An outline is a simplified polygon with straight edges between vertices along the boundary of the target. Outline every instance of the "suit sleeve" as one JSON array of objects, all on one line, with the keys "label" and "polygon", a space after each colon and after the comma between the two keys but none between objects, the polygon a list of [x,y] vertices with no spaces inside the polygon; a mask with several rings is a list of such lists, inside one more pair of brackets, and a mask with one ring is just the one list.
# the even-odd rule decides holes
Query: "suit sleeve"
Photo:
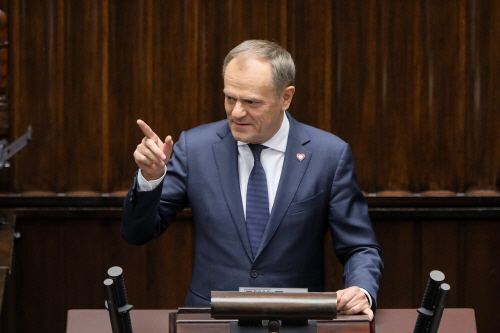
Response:
[{"label": "suit sleeve", "polygon": [[364,196],[358,187],[352,152],[347,143],[342,152],[335,174],[330,195],[329,212],[329,218],[335,252],[340,261],[344,267],[343,279],[345,288],[356,286],[363,288],[370,293],[373,303],[371,308],[376,309],[376,297],[383,267],[383,259],[381,249],[377,242],[368,213],[368,208]]},{"label": "suit sleeve", "polygon": [[177,213],[181,211],[188,205],[187,192],[187,178],[188,180],[186,145],[185,133],[183,132],[180,137],[178,142],[174,145],[172,158],[168,161],[167,171],[162,183],[151,191],[142,192],[137,190],[137,173],[134,179],[133,183],[124,200],[121,230],[122,235],[126,242],[136,245],[142,245],[160,236],[167,228]]}]

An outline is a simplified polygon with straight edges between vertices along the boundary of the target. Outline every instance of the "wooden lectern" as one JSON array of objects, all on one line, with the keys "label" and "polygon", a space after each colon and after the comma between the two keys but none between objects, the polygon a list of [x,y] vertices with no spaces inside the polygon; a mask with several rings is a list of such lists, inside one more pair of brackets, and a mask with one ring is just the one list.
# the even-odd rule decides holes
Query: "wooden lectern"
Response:
[{"label": "wooden lectern", "polygon": [[370,322],[368,316],[362,315],[337,317],[337,293],[281,292],[260,292],[212,291],[211,298],[211,308],[181,308],[176,312],[172,312],[169,316],[169,333],[188,333],[203,332],[234,333],[306,333],[347,332],[370,333]]},{"label": "wooden lectern", "polygon": [[[221,319],[212,319],[210,308],[179,308],[178,312],[171,312],[169,315],[169,333],[197,333],[201,332],[208,333],[231,333],[231,324],[236,325],[238,320],[232,319],[227,320]],[[321,333],[333,332],[338,333],[374,333],[374,329],[371,324],[367,315],[344,315],[332,320],[318,320],[314,321],[316,328],[316,332]],[[287,333],[298,332],[292,327],[283,326],[279,332]],[[262,332],[267,333],[267,327],[254,327],[253,332],[257,333]]]}]

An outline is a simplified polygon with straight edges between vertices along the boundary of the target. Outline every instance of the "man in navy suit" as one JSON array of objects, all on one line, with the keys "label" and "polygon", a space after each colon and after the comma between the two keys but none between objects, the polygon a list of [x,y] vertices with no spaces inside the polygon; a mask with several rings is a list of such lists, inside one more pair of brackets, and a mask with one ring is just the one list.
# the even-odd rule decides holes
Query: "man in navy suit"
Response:
[{"label": "man in navy suit", "polygon": [[324,291],[324,240],[326,232],[330,229],[336,254],[344,267],[344,289],[338,291],[338,311],[348,314],[364,312],[373,318],[379,281],[383,267],[382,254],[371,225],[365,199],[357,185],[354,163],[349,145],[334,135],[298,122],[287,112],[295,92],[294,82],[295,68],[291,55],[275,43],[251,39],[237,46],[226,57],[223,67],[226,120],[200,126],[182,133],[175,146],[170,135],[163,141],[141,119],[136,122],[146,135],[133,154],[139,170],[124,203],[122,234],[127,242],[140,245],[160,236],[179,212],[189,205],[192,211],[195,229],[195,254],[192,279],[186,299],[186,306],[209,306],[211,290],[237,290],[239,286],[307,288],[311,291]]}]

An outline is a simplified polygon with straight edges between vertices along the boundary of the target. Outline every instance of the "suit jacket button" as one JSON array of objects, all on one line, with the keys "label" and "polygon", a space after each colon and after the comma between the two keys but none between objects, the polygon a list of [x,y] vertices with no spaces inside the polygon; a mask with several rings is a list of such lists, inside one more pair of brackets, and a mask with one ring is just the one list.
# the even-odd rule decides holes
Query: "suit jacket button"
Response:
[{"label": "suit jacket button", "polygon": [[258,274],[259,275],[257,270],[252,270],[250,273],[251,277],[253,278],[257,278]]}]

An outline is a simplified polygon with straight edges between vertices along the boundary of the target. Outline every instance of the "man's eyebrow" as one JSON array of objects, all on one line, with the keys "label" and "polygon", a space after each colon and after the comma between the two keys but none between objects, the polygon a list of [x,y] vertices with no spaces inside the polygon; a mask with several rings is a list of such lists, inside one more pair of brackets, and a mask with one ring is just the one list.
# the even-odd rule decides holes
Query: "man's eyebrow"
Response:
[{"label": "man's eyebrow", "polygon": [[[261,102],[262,100],[254,96],[252,96],[248,97],[240,98],[244,101]],[[223,92],[226,96],[234,98],[236,98],[231,94],[226,91],[227,90],[223,90]]]},{"label": "man's eyebrow", "polygon": [[247,98],[243,98],[244,101],[261,102],[262,101],[261,99],[254,97],[249,97]]}]

